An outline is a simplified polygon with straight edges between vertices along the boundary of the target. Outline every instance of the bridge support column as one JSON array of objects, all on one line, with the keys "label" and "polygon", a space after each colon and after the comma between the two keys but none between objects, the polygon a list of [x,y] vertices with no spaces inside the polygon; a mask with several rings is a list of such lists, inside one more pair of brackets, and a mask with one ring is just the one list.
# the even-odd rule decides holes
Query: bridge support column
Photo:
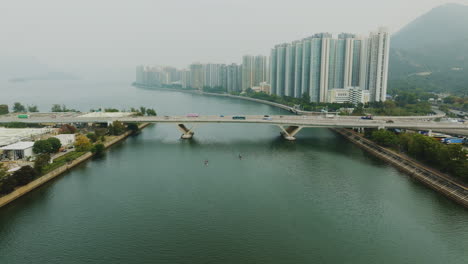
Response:
[{"label": "bridge support column", "polygon": [[279,125],[279,126],[282,131],[281,130],[281,135],[282,135],[284,139],[291,141],[292,141],[296,140],[295,135],[304,127],[298,126],[290,126],[286,128],[282,126]]},{"label": "bridge support column", "polygon": [[178,124],[177,126],[179,130],[183,133],[181,136],[182,139],[191,139],[195,133],[192,131],[194,127],[193,127],[189,129],[183,124]]}]

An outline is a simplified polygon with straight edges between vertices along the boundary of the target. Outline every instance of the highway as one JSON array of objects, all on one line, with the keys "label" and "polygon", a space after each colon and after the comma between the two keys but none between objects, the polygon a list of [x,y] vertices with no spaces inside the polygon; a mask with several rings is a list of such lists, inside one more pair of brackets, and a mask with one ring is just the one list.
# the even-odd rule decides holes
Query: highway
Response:
[{"label": "highway", "polygon": [[234,120],[231,115],[222,116],[208,115],[195,117],[181,116],[132,116],[127,113],[120,115],[116,113],[111,113],[114,115],[106,115],[106,113],[35,113],[26,118],[21,119],[12,114],[6,115],[0,117],[0,123],[19,122],[32,123],[110,123],[114,121],[129,122],[162,123],[188,124],[203,123],[231,123],[266,124],[282,126],[316,127],[337,128],[401,128],[427,130],[438,130],[442,129],[457,130],[468,130],[468,123],[454,122],[437,122],[433,121],[426,116],[415,120],[415,117],[375,117],[374,120],[364,120],[359,117],[353,116],[333,116],[335,115],[319,116],[273,115],[266,118],[262,115],[243,115],[246,120]]}]

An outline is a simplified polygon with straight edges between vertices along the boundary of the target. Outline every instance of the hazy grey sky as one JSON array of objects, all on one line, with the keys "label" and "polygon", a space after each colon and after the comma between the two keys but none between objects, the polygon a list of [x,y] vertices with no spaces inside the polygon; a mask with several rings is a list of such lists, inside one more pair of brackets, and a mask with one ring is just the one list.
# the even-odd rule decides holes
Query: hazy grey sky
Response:
[{"label": "hazy grey sky", "polygon": [[166,64],[182,67],[194,61],[222,63],[240,62],[242,54],[268,54],[269,50],[274,44],[295,40],[317,32],[348,32],[364,34],[381,26],[388,26],[393,33],[418,16],[441,4],[452,2],[468,4],[468,0],[266,0],[105,0],[0,0],[0,55],[10,55],[33,56],[54,67],[132,67],[137,64]]}]

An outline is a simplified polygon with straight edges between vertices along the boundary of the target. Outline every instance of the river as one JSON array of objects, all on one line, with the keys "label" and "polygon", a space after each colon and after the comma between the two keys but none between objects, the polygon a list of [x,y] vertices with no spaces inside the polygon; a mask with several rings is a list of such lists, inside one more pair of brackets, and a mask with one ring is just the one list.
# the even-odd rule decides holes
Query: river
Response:
[{"label": "river", "polygon": [[[196,126],[194,140],[186,141],[179,139],[180,133],[173,124],[159,124],[148,127],[141,133],[112,148],[103,158],[92,160],[0,210],[0,263],[279,263],[466,263],[468,256],[468,211],[364,152],[328,129],[305,129],[298,134],[296,142],[288,142],[279,138],[279,127],[248,124],[213,124]],[[56,102],[84,111],[101,107],[131,108],[142,105],[155,108],[160,115],[183,114],[190,112],[206,114],[288,114],[269,106],[235,99],[211,97],[175,92],[147,90],[132,87],[126,82],[84,81],[41,81],[25,83],[1,83],[0,103],[19,101],[25,104],[37,104],[43,112]]]}]

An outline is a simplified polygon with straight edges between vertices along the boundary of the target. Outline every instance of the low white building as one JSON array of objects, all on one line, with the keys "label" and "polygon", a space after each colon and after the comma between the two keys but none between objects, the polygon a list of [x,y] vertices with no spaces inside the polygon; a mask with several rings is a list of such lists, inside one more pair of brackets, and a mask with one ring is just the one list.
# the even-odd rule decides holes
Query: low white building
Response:
[{"label": "low white building", "polygon": [[269,84],[265,82],[261,82],[259,86],[256,86],[252,87],[252,91],[253,90],[256,92],[263,92],[269,94],[271,88]]},{"label": "low white building", "polygon": [[25,159],[33,156],[33,152],[32,147],[33,149],[34,142],[26,141],[28,142],[19,142],[9,145],[0,148],[0,151],[2,151],[1,155],[2,159],[17,160]]},{"label": "low white building", "polygon": [[329,103],[343,103],[350,102],[350,93],[349,89],[341,89],[335,88],[337,89],[332,89],[328,90],[328,96],[327,98]]},{"label": "low white building", "polygon": [[73,134],[60,134],[53,137],[59,139],[62,146],[65,147],[72,146],[75,142],[75,135]]},{"label": "low white building", "polygon": [[346,102],[355,104],[356,105],[360,103],[364,104],[369,102],[370,100],[370,92],[367,90],[363,90],[357,87],[350,87],[346,88],[332,89],[328,90],[328,94],[327,101],[330,103],[346,103]]}]

